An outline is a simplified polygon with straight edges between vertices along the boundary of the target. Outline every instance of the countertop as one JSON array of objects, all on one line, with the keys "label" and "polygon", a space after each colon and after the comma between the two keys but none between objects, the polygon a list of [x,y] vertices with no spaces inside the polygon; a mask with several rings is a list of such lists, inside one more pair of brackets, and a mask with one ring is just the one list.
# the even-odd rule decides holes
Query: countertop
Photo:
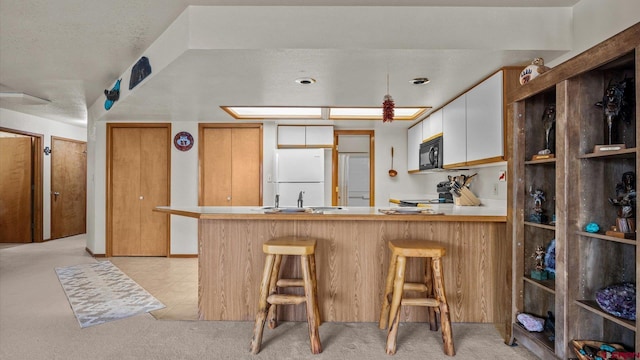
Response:
[{"label": "countertop", "polygon": [[418,209],[425,210],[429,209],[436,214],[413,213],[403,214],[385,214],[379,211],[398,208],[380,207],[345,207],[340,210],[334,209],[326,209],[321,211],[292,213],[287,212],[275,213],[271,210],[256,206],[207,207],[191,206],[158,206],[154,211],[201,219],[244,219],[267,220],[318,220],[322,221],[331,220],[344,221],[348,220],[369,221],[437,221],[449,222],[453,221],[476,222],[506,222],[506,208],[489,204],[485,204],[478,206],[459,206],[452,204],[430,204]]}]

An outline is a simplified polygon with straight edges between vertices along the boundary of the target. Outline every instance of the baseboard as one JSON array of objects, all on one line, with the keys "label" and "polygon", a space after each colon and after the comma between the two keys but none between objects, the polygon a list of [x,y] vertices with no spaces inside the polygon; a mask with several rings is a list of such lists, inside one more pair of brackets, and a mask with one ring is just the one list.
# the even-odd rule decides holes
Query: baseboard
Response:
[{"label": "baseboard", "polygon": [[104,254],[94,254],[89,248],[85,247],[85,251],[90,255],[95,258],[103,258],[107,256]]},{"label": "baseboard", "polygon": [[171,254],[167,257],[174,258],[197,258],[198,256],[198,254]]}]

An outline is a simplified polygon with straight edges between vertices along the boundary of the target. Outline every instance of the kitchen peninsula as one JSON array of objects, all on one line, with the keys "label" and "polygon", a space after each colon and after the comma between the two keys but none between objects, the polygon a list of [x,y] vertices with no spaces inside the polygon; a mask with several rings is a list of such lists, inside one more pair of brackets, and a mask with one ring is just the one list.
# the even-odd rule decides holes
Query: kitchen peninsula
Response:
[{"label": "kitchen peninsula", "polygon": [[[340,210],[329,209],[318,213],[272,213],[259,207],[157,207],[155,211],[199,219],[198,253],[199,259],[199,319],[204,320],[253,320],[256,312],[264,260],[261,244],[271,238],[290,235],[307,236],[317,239],[316,261],[318,281],[319,302],[322,320],[332,322],[377,322],[389,259],[387,243],[390,239],[409,238],[440,241],[448,251],[444,261],[445,285],[453,322],[480,322],[508,324],[511,302],[511,243],[506,236],[506,212],[485,207],[466,207],[443,205],[433,209],[438,215],[416,213],[387,215],[372,207],[351,207]],[[280,307],[279,318],[287,320],[304,321],[304,306]],[[408,307],[403,310],[403,321],[426,321],[425,308]],[[422,264],[410,263],[407,279],[418,279]],[[287,261],[282,267],[297,272],[297,262]]]}]

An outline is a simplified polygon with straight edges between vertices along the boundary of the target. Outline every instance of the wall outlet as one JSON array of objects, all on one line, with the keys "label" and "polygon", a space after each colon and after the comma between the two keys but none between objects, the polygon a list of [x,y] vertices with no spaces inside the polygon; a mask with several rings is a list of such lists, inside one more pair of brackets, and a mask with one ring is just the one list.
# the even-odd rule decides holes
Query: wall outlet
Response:
[{"label": "wall outlet", "polygon": [[272,182],[272,178],[271,174],[268,174],[267,177],[267,182],[270,183]]}]

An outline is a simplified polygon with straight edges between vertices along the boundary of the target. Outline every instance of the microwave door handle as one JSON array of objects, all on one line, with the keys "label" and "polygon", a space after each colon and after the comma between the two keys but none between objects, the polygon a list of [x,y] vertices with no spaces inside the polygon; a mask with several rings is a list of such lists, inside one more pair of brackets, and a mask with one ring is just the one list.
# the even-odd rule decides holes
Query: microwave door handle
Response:
[{"label": "microwave door handle", "polygon": [[431,147],[429,151],[429,162],[432,166],[433,165],[435,160],[434,157],[434,147]]}]

